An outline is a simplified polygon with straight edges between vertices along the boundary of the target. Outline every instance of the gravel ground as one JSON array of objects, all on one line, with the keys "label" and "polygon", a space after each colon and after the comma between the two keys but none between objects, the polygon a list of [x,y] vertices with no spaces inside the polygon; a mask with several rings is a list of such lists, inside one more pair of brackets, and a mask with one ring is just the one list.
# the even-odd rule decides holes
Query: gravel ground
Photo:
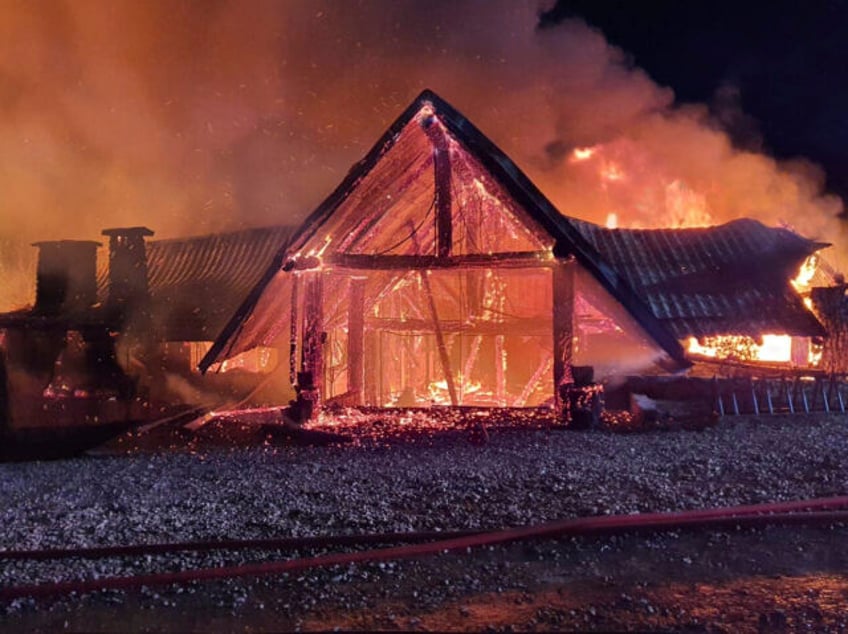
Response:
[{"label": "gravel ground", "polygon": [[[848,418],[836,416],[792,420],[778,417],[725,419],[708,430],[631,434],[529,430],[492,431],[484,445],[471,444],[464,432],[372,436],[353,445],[321,448],[267,446],[168,452],[66,461],[0,464],[0,520],[3,550],[344,533],[504,527],[577,516],[675,510],[848,494]],[[449,599],[455,590],[440,583],[440,557],[428,561],[384,564],[314,572],[283,581],[235,581],[213,584],[197,598],[198,586],[142,592],[129,601],[144,608],[167,606],[191,594],[195,601],[228,609],[261,599],[295,620],[282,622],[298,626],[297,609],[273,591],[281,583],[322,590],[309,595],[342,606],[369,606],[368,584],[377,596],[397,569],[435,602]],[[144,558],[0,563],[0,584],[7,585],[179,569],[257,561],[280,553],[189,553]],[[490,549],[465,561],[457,583],[467,589],[503,591],[503,563],[510,549]],[[12,626],[46,605],[24,600],[1,606]],[[127,603],[125,593],[92,594],[74,606]],[[531,558],[554,561],[563,554],[559,546],[535,550]],[[70,610],[71,599],[49,603],[48,611]],[[521,587],[529,581],[513,574],[510,587]]]}]

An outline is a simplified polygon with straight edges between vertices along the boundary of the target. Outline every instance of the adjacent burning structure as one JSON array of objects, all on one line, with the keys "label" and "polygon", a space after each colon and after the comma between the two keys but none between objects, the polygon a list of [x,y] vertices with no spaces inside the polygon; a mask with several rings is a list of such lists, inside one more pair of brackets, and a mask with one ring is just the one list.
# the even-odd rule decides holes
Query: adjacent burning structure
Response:
[{"label": "adjacent burning structure", "polygon": [[144,226],[104,230],[109,240],[108,252],[98,259],[99,242],[85,241],[38,242],[37,297],[33,308],[0,315],[3,361],[0,371],[1,427],[13,430],[103,424],[158,417],[183,403],[218,402],[251,392],[276,365],[275,354],[260,351],[229,363],[228,369],[235,372],[200,377],[194,368],[249,290],[253,287],[291,231],[287,226],[186,239],[149,241],[154,232]]},{"label": "adjacent burning structure", "polygon": [[710,336],[761,338],[764,334],[808,338],[824,336],[824,329],[789,284],[804,260],[823,246],[784,229],[771,229],[748,219],[709,229],[643,231],[606,229],[562,215],[507,156],[450,105],[425,90],[397,120],[371,150],[285,244],[200,363],[202,371],[258,346],[281,346],[289,355],[289,378],[310,405],[330,401],[377,406],[476,405],[521,407],[556,403],[575,366],[592,365],[600,378],[622,372],[676,371],[692,365],[682,344],[708,346]]}]

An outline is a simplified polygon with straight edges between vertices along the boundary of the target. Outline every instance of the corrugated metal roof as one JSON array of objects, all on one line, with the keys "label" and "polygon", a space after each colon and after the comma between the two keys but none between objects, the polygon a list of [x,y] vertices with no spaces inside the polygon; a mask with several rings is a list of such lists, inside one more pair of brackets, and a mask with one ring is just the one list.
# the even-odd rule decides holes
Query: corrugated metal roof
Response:
[{"label": "corrugated metal roof", "polygon": [[[239,306],[268,268],[276,254],[287,245],[295,228],[288,226],[273,226],[227,233],[186,238],[148,241],[146,247],[152,318],[162,337],[168,340],[214,340]],[[108,294],[108,258],[102,258],[98,273],[98,295],[103,302]]]},{"label": "corrugated metal roof", "polygon": [[616,272],[639,294],[646,300],[653,314],[679,338],[724,334],[757,335],[764,334],[823,335],[824,331],[789,283],[806,257],[825,246],[782,228],[770,228],[755,220],[739,219],[716,227],[684,229],[609,229],[587,222],[572,219],[572,223]]}]

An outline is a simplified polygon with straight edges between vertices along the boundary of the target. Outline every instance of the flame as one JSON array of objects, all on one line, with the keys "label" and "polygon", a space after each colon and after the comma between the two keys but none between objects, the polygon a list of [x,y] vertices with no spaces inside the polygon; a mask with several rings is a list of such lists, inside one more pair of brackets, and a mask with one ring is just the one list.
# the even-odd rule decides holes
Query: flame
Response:
[{"label": "flame", "polygon": [[679,228],[690,227],[703,227],[716,224],[709,211],[705,196],[688,187],[686,183],[680,180],[674,180],[665,187],[665,204],[670,226]]},{"label": "flame", "polygon": [[[448,385],[446,379],[431,382],[428,388],[428,395],[430,402],[439,405],[451,405],[451,402],[448,391]],[[463,381],[462,376],[458,375],[458,384],[462,386],[462,392],[464,397],[468,397],[476,394],[485,395],[489,393],[481,392],[482,388],[481,383],[474,381]]]},{"label": "flame", "polygon": [[584,161],[590,158],[594,155],[596,151],[596,147],[588,147],[584,148],[575,148],[572,153],[572,161],[577,162]]},{"label": "flame", "polygon": [[[800,267],[798,273],[791,283],[797,292],[801,293],[808,290],[817,268],[819,259],[817,255],[813,254],[806,258]],[[805,298],[805,304],[808,308],[812,308],[811,303],[808,303],[809,298]]]},{"label": "flame", "polygon": [[605,223],[606,228],[610,229],[614,229],[618,228],[618,215],[614,212],[610,212],[607,216]]},{"label": "flame", "polygon": [[[678,228],[711,226],[717,224],[706,193],[682,178],[673,176],[666,167],[655,166],[637,145],[621,142],[572,150],[568,163],[584,163],[588,166],[580,172],[595,178],[594,186],[600,205],[607,208],[607,228],[628,227],[632,228],[669,227]],[[615,224],[610,226],[610,218],[615,215]],[[613,207],[616,211],[609,211],[609,207]]]},{"label": "flame", "polygon": [[[699,341],[691,336],[686,342],[686,349],[689,354],[718,359],[733,359],[741,361],[756,361],[781,363],[798,362],[797,358],[793,359],[793,344],[791,335],[765,334],[762,338],[762,344],[750,337],[738,336],[723,336],[709,337]],[[819,262],[818,256],[814,253],[802,263],[796,276],[791,282],[793,287],[801,296],[804,306],[809,310],[813,310],[813,303],[808,293],[810,285]],[[822,350],[820,345],[809,342],[807,346],[806,361],[809,366],[817,366],[821,359]]]}]

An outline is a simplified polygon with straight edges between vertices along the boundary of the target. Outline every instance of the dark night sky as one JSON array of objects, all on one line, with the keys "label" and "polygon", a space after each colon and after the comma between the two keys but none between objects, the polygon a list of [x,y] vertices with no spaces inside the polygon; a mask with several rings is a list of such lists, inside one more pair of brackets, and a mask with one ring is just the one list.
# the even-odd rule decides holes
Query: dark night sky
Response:
[{"label": "dark night sky", "polygon": [[655,0],[638,2],[585,0],[560,0],[544,19],[554,23],[563,18],[577,16],[603,31],[608,40],[631,54],[635,65],[642,67],[659,83],[673,89],[679,101],[707,102],[718,111],[737,93],[739,109],[725,121],[740,146],[756,145],[782,159],[802,155],[822,165],[828,173],[828,188],[848,200],[848,8],[848,2],[837,0],[752,2]]}]

